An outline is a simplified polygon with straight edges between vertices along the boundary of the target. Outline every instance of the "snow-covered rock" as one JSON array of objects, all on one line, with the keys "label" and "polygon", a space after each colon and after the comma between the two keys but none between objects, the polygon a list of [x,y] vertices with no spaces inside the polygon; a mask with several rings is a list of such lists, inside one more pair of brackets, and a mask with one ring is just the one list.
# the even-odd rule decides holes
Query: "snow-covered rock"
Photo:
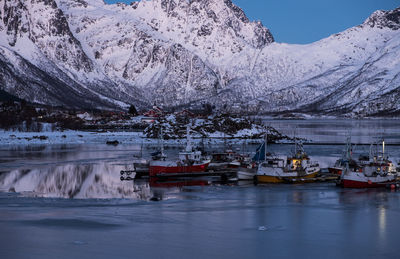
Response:
[{"label": "snow-covered rock", "polygon": [[187,138],[187,127],[191,128],[190,129],[191,138],[206,138],[223,139],[227,138],[242,139],[263,139],[266,133],[268,133],[268,141],[273,142],[285,140],[289,140],[290,138],[282,134],[272,127],[263,125],[260,121],[260,123],[244,118],[231,117],[226,115],[210,116],[206,118],[189,119],[184,117],[176,117],[175,114],[158,120],[146,128],[143,133],[148,138],[161,138],[161,132],[164,140],[175,139]]},{"label": "snow-covered rock", "polygon": [[284,111],[362,116],[399,112],[399,88],[400,8],[390,11],[376,11],[362,24],[314,43],[305,45],[294,45],[275,43],[271,34],[260,22],[250,22],[242,10],[229,0],[143,0],[130,5],[122,4],[107,5],[101,0],[0,0],[0,83],[1,89],[30,101],[74,107],[123,108],[130,104],[142,108],[155,104],[172,107],[198,103],[211,103],[224,110],[238,112],[264,113]]}]

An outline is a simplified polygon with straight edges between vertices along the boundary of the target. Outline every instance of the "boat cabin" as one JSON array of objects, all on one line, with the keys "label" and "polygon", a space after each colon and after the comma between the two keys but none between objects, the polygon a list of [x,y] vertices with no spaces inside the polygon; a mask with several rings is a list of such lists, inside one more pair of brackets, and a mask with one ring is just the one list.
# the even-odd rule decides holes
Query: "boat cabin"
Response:
[{"label": "boat cabin", "polygon": [[272,159],[268,159],[261,164],[261,166],[265,167],[280,168],[284,167],[284,161],[283,159],[275,158],[270,158]]},{"label": "boat cabin", "polygon": [[295,157],[291,158],[287,158],[287,163],[289,171],[290,170],[300,170],[307,167],[307,166],[310,162],[310,161],[308,157],[300,158]]},{"label": "boat cabin", "polygon": [[179,159],[182,161],[188,161],[197,162],[201,161],[202,155],[201,151],[195,151],[191,152],[180,152],[179,155]]}]

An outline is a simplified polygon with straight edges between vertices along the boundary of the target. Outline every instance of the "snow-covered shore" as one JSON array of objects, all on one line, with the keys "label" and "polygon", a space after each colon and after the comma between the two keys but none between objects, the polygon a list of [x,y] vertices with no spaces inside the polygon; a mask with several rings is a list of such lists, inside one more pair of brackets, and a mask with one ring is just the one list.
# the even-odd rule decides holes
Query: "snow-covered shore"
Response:
[{"label": "snow-covered shore", "polygon": [[160,133],[162,133],[165,145],[180,145],[186,143],[186,130],[189,125],[191,137],[195,143],[201,141],[205,144],[216,144],[230,142],[237,144],[253,142],[260,143],[267,132],[269,141],[281,141],[290,139],[287,136],[283,135],[272,127],[268,127],[259,122],[254,122],[244,118],[237,118],[226,116],[214,116],[204,119],[195,119],[189,124],[187,118],[178,117],[174,115],[170,115],[156,121],[148,126],[144,131],[130,130],[123,130],[123,128],[116,128],[108,131],[96,129],[92,130],[51,130],[53,127],[46,127],[45,130],[39,132],[2,130],[0,132],[0,143],[6,145],[54,144],[105,144],[109,141],[109,144],[152,144],[159,143]]},{"label": "snow-covered shore", "polygon": [[142,132],[99,132],[77,131],[70,130],[62,131],[34,132],[30,132],[8,131],[0,130],[0,143],[3,145],[16,145],[39,144],[79,144],[90,143],[95,144],[102,143],[106,144],[106,141],[110,141],[117,140],[122,143],[138,143],[142,141]]},{"label": "snow-covered shore", "polygon": [[[63,131],[33,132],[25,132],[0,130],[0,145],[32,145],[55,144],[106,144],[107,141],[118,141],[119,144],[157,144],[159,140],[145,137],[142,132],[100,132],[78,131],[69,130]],[[254,139],[250,140],[246,139],[223,139],[223,137],[215,137],[203,140],[205,144],[218,144],[226,142],[234,142],[238,144],[245,143],[257,143],[263,141],[260,139]],[[186,141],[186,139],[171,139],[163,141],[165,145],[183,145]],[[192,141],[197,142],[203,141],[200,139],[195,139]]]}]

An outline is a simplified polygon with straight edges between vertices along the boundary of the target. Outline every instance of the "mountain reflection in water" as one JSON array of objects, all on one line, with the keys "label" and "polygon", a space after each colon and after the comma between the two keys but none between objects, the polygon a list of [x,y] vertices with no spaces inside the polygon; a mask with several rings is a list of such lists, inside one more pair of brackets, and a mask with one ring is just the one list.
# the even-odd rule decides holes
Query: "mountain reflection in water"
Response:
[{"label": "mountain reflection in water", "polygon": [[0,174],[0,190],[6,191],[10,190],[21,193],[26,196],[46,197],[69,198],[83,199],[92,198],[98,198],[102,199],[109,198],[122,198],[147,199],[151,196],[148,182],[139,182],[135,183],[126,181],[121,182],[119,176],[120,170],[128,170],[127,166],[117,165],[110,163],[101,163],[99,164],[66,164],[35,169],[19,169],[6,173]]}]

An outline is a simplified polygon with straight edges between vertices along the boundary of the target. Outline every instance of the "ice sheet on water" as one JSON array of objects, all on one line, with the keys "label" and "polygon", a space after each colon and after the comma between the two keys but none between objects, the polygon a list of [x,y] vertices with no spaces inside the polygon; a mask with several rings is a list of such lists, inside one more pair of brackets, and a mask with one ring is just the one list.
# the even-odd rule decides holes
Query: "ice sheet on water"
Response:
[{"label": "ice sheet on water", "polygon": [[260,231],[265,231],[269,230],[269,228],[265,226],[259,226],[258,229]]}]

